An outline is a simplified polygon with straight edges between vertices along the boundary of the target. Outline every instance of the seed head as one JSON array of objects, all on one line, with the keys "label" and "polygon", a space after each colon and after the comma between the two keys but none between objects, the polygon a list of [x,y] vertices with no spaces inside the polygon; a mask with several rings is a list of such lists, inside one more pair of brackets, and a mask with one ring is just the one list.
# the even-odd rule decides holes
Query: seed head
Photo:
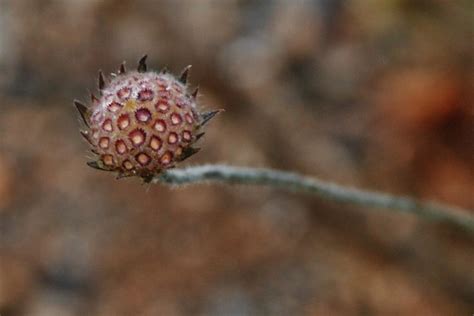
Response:
[{"label": "seed head", "polygon": [[220,111],[200,112],[196,103],[197,91],[189,92],[186,84],[191,65],[186,67],[178,79],[165,71],[158,73],[147,70],[146,55],[139,60],[137,71],[127,71],[123,62],[117,74],[113,74],[109,81],[99,70],[98,84],[100,96],[91,95],[91,103],[89,107],[76,100],[74,102],[84,124],[81,134],[87,140],[96,158],[87,164],[96,169],[118,172],[118,177],[139,176],[148,181],[155,175],[171,167],[196,153],[199,149],[192,146],[204,134],[200,129]]}]

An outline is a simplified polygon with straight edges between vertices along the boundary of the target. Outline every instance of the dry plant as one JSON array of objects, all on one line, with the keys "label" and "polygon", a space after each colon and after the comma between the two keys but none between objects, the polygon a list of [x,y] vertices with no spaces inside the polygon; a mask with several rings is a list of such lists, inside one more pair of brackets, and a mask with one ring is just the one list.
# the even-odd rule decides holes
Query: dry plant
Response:
[{"label": "dry plant", "polygon": [[95,158],[87,165],[101,170],[117,172],[118,177],[140,176],[146,183],[160,183],[178,186],[187,184],[213,181],[232,184],[248,184],[272,186],[294,191],[299,191],[317,195],[323,198],[382,210],[408,213],[431,220],[447,222],[474,233],[474,218],[469,211],[453,206],[396,195],[347,187],[300,174],[270,169],[239,167],[214,164],[175,169],[175,165],[200,151],[194,145],[204,134],[201,129],[221,110],[201,111],[197,103],[198,88],[191,92],[186,85],[190,66],[186,67],[178,78],[170,74],[165,68],[159,72],[147,71],[146,55],[139,60],[137,71],[126,71],[124,62],[109,81],[99,70],[98,84],[100,96],[91,95],[91,105],[87,106],[75,99],[74,103],[80,114],[84,125],[81,133],[90,145]]}]

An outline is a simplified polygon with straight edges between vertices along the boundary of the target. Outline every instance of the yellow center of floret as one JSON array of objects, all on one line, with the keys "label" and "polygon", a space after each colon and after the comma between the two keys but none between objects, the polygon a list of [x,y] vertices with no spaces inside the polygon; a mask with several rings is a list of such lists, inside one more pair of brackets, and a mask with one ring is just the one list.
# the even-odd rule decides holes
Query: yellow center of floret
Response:
[{"label": "yellow center of floret", "polygon": [[136,110],[137,106],[136,100],[130,99],[126,101],[125,106],[124,105],[125,110],[131,112]]}]

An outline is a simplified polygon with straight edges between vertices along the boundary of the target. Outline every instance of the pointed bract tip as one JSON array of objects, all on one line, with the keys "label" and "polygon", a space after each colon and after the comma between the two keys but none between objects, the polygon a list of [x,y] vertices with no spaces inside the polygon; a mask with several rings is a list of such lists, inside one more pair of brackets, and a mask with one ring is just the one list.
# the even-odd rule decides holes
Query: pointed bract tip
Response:
[{"label": "pointed bract tip", "polygon": [[119,71],[118,73],[120,74],[124,74],[126,73],[125,62],[124,60],[120,66]]},{"label": "pointed bract tip", "polygon": [[93,103],[97,103],[99,100],[91,91],[90,96],[91,100]]},{"label": "pointed bract tip", "polygon": [[147,55],[145,55],[139,60],[138,65],[137,69],[138,71],[139,72],[146,72],[147,70],[147,65],[146,63]]},{"label": "pointed bract tip", "polygon": [[191,93],[193,94],[191,94],[194,99],[196,99],[199,91],[199,87],[200,86],[196,87],[194,91]]},{"label": "pointed bract tip", "polygon": [[80,133],[85,140],[90,144],[92,145],[92,143],[90,139],[89,135],[87,131],[80,131]]},{"label": "pointed bract tip", "polygon": [[217,110],[211,111],[201,113],[201,117],[200,126],[204,126],[206,124],[214,117],[219,113],[225,111],[221,109]]},{"label": "pointed bract tip", "polygon": [[205,135],[205,132],[200,132],[202,133],[197,134],[195,138],[195,141],[197,141]]},{"label": "pointed bract tip", "polygon": [[123,173],[124,172],[119,172],[116,176],[117,181],[119,179],[120,179],[128,177],[131,177],[131,174]]},{"label": "pointed bract tip", "polygon": [[88,107],[78,100],[74,100],[73,102],[81,117],[84,123],[88,128],[89,126],[89,111]]},{"label": "pointed bract tip", "polygon": [[179,80],[181,83],[185,84],[187,83],[187,79],[189,74],[189,71],[192,66],[193,65],[189,65],[185,67],[180,76]]},{"label": "pointed bract tip", "polygon": [[141,177],[143,181],[143,185],[150,184],[154,177],[155,176],[151,173],[147,174],[145,174],[141,175]]},{"label": "pointed bract tip", "polygon": [[186,147],[188,148],[184,148],[182,154],[178,157],[178,161],[182,161],[192,156],[201,150],[201,148],[200,148]]},{"label": "pointed bract tip", "polygon": [[98,84],[99,90],[103,90],[105,86],[105,79],[102,71],[100,70],[99,69],[98,80]]},{"label": "pointed bract tip", "polygon": [[98,161],[89,161],[88,163],[87,161],[87,165],[95,169],[102,170],[107,170],[105,169],[96,162]]}]

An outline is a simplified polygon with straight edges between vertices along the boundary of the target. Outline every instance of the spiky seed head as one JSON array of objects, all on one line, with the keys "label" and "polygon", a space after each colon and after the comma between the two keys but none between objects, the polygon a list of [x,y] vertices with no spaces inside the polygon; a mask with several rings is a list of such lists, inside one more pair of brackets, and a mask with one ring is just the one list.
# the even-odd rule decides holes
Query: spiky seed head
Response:
[{"label": "spiky seed head", "polygon": [[147,180],[199,151],[192,146],[204,134],[201,129],[218,111],[200,112],[196,102],[197,91],[189,92],[186,84],[190,66],[185,68],[179,79],[164,71],[159,73],[147,70],[146,55],[139,60],[137,71],[126,71],[124,63],[120,66],[118,74],[107,80],[100,71],[98,82],[100,97],[98,98],[91,94],[91,103],[88,107],[75,99],[74,103],[84,123],[81,134],[91,146],[91,150],[95,155],[95,160],[87,162],[89,166],[98,169],[117,172],[119,177],[138,176]]}]

